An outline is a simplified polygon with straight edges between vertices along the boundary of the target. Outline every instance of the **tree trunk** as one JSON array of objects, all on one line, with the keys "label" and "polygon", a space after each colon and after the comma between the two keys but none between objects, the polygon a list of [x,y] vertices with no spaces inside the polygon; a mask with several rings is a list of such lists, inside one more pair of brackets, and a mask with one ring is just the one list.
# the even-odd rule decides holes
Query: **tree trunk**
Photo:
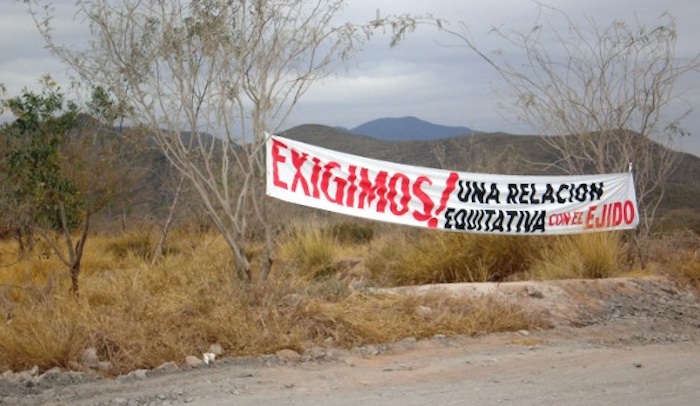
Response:
[{"label": "tree trunk", "polygon": [[75,298],[79,298],[79,277],[81,264],[80,263],[80,259],[76,259],[78,260],[72,264],[70,268],[71,284],[71,292]]},{"label": "tree trunk", "polygon": [[634,232],[633,236],[633,240],[635,244],[640,265],[641,269],[646,269],[646,257],[644,254],[641,239],[639,233],[640,232]]},{"label": "tree trunk", "polygon": [[174,214],[181,194],[184,182],[184,176],[180,176],[173,200],[169,208],[168,214],[164,225],[161,234],[160,238],[153,254],[151,264],[152,266],[156,264],[162,254],[167,237],[172,224],[174,220],[175,216]]}]

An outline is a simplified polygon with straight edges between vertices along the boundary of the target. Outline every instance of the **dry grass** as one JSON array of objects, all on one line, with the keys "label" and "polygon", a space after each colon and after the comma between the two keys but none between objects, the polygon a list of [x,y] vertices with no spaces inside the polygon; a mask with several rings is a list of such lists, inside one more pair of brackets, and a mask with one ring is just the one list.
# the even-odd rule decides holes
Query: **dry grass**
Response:
[{"label": "dry grass", "polygon": [[[233,265],[224,242],[217,235],[205,234],[196,237],[175,234],[172,243],[177,249],[153,267],[144,256],[127,250],[124,255],[115,255],[113,246],[130,246],[129,236],[92,238],[87,246],[79,300],[71,297],[68,274],[54,258],[33,257],[3,270],[0,279],[0,369],[22,370],[37,365],[43,370],[56,366],[80,371],[79,354],[87,347],[95,347],[101,360],[112,362],[111,374],[123,373],[138,368],[151,368],[171,360],[182,362],[186,355],[200,355],[213,343],[220,343],[228,356],[272,353],[283,348],[302,350],[314,345],[326,345],[331,337],[334,345],[345,347],[390,341],[409,336],[421,338],[438,334],[466,334],[527,328],[532,321],[516,309],[495,303],[434,297],[410,298],[369,295],[352,289],[334,274],[313,278],[323,261],[305,263],[302,256],[293,256],[274,270],[273,278],[266,287],[243,286],[234,278]],[[305,253],[327,249],[327,241],[311,230],[309,235],[299,231],[291,247],[307,247]],[[428,306],[434,309],[433,317],[423,318],[416,313],[416,306]],[[9,255],[13,248],[0,244],[3,258]],[[133,242],[144,241],[143,234],[133,234]],[[313,272],[299,270],[311,263]]]},{"label": "dry grass", "polygon": [[155,236],[148,232],[142,231],[129,234],[117,236],[111,239],[106,245],[105,250],[113,255],[118,259],[122,259],[129,256],[135,256],[144,259],[150,259],[153,255],[156,243],[155,242]]},{"label": "dry grass", "polygon": [[665,233],[650,243],[649,256],[656,261],[651,265],[656,273],[669,276],[684,285],[691,286],[700,291],[700,235],[688,230]]},{"label": "dry grass", "polygon": [[[458,299],[435,296],[415,297],[370,295],[367,286],[482,280],[507,280],[519,277],[558,278],[615,276],[625,255],[620,234],[597,234],[560,238],[497,237],[427,232],[414,229],[385,228],[382,233],[353,226],[331,227],[307,225],[293,227],[281,236],[271,279],[265,286],[243,285],[235,278],[234,265],[225,242],[216,234],[172,233],[166,255],[153,267],[145,254],[156,236],[141,232],[114,237],[97,236],[88,240],[81,278],[81,298],[71,298],[68,273],[57,259],[39,249],[25,260],[15,263],[17,247],[10,242],[0,243],[0,258],[6,266],[0,273],[0,369],[24,370],[37,364],[42,370],[55,366],[80,370],[79,353],[87,347],[95,347],[101,359],[113,365],[108,374],[123,373],[138,368],[153,368],[167,361],[181,362],[186,355],[200,355],[213,343],[220,343],[228,356],[266,354],[286,347],[300,351],[315,345],[354,346],[392,341],[411,336],[421,338],[439,334],[466,334],[521,329],[541,325],[514,307],[489,299]],[[660,239],[649,256],[662,263],[653,264],[657,272],[672,272],[680,280],[700,287],[700,269],[698,236],[691,233]],[[419,305],[432,308],[429,318],[416,310]],[[340,232],[350,236],[337,244]],[[260,251],[251,246],[250,256]]]},{"label": "dry grass", "polygon": [[622,238],[622,234],[613,232],[593,233],[559,237],[553,240],[548,248],[543,251],[542,258],[532,266],[532,276],[536,279],[545,280],[582,278],[586,279],[607,278],[619,275],[623,269],[623,261],[627,254]]},{"label": "dry grass", "polygon": [[538,257],[543,240],[535,238],[436,232],[421,232],[415,231],[409,235],[387,235],[370,253],[367,264],[375,278],[390,286],[432,283],[501,281],[512,279],[527,272]]},{"label": "dry grass", "polygon": [[279,258],[288,263],[296,270],[298,275],[307,279],[327,278],[335,271],[334,262],[338,245],[336,237],[328,230],[315,225],[299,224],[288,229],[282,238],[279,247]]}]

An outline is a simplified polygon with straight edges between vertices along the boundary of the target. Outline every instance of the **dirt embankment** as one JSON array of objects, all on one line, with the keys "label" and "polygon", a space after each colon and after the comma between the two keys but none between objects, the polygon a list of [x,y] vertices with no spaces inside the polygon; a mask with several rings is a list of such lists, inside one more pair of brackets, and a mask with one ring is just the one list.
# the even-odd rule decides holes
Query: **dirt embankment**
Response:
[{"label": "dirt embankment", "polygon": [[297,361],[274,356],[218,360],[209,365],[191,369],[180,368],[170,371],[139,371],[112,381],[77,373],[57,372],[34,376],[30,373],[5,375],[0,381],[0,404],[109,405],[177,405],[273,404],[334,405],[372,404],[393,405],[420,404],[529,404],[600,405],[638,404],[643,405],[695,404],[700,397],[700,304],[696,293],[661,278],[585,281],[519,282],[495,284],[463,284],[437,285],[389,290],[400,294],[490,295],[515,303],[535,317],[545,317],[553,328],[473,337],[437,337],[419,341],[409,338],[397,343],[344,350],[314,348]]}]

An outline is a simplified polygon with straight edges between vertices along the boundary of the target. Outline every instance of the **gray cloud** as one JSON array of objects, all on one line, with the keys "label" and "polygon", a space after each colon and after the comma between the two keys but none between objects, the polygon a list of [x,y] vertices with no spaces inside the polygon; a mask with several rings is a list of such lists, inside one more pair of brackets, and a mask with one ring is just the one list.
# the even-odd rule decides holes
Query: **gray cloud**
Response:
[{"label": "gray cloud", "polygon": [[[501,96],[507,90],[488,66],[454,40],[429,28],[422,28],[407,37],[398,47],[389,49],[387,36],[377,35],[349,66],[338,70],[336,74],[313,86],[288,121],[289,126],[310,122],[351,127],[379,117],[417,116],[426,120],[448,125],[463,125],[484,131],[530,132],[497,107],[499,103],[508,103]],[[524,30],[533,24],[537,15],[536,3],[524,0],[500,0],[489,2],[454,0],[427,1],[421,0],[349,0],[341,19],[358,23],[375,18],[378,8],[381,15],[400,14],[432,14],[452,22],[463,21],[468,25],[475,39],[487,49],[502,47],[488,32],[494,26]],[[34,87],[39,76],[47,72],[62,81],[68,81],[68,73],[44,48],[43,42],[21,3],[4,1],[0,3],[0,82],[6,85],[11,96],[25,87]],[[678,57],[690,57],[699,51],[700,27],[696,21],[700,13],[700,3],[695,0],[678,0],[661,4],[656,0],[591,0],[584,2],[576,0],[552,0],[552,4],[575,19],[594,18],[603,26],[616,18],[654,24],[661,13],[667,11],[675,16],[679,32]],[[59,14],[57,34],[61,40],[79,47],[86,41],[86,28],[72,18],[71,0],[56,1]],[[696,74],[685,78],[679,85],[686,103],[676,103],[673,114],[700,105],[700,76]],[[690,131],[698,134],[686,141],[685,148],[700,155],[700,113],[692,112],[684,122]]]}]

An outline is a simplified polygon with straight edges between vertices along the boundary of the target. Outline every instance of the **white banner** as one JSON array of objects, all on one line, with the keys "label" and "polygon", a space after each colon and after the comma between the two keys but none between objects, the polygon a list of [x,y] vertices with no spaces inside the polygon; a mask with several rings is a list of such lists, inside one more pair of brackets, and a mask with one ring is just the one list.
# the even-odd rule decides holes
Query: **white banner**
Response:
[{"label": "white banner", "polygon": [[585,232],[633,229],[639,224],[638,211],[632,173],[577,176],[512,176],[458,172],[410,166],[375,160],[339,152],[275,136],[269,136],[267,143],[267,194],[278,199],[302,205],[358,217],[407,225],[465,232],[528,235],[581,233]]}]

